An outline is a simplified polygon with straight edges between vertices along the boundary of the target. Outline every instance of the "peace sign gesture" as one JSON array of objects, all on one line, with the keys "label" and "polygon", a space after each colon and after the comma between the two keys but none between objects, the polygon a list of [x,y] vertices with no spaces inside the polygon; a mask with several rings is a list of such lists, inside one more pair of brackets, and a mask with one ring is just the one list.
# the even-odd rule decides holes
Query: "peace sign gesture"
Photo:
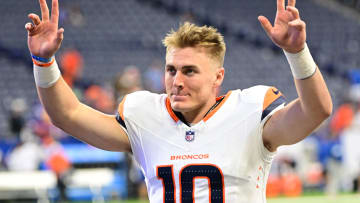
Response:
[{"label": "peace sign gesture", "polygon": [[275,21],[273,27],[267,18],[263,16],[259,16],[258,19],[269,37],[275,44],[283,49],[288,52],[292,53],[296,53],[302,50],[304,47],[306,39],[306,26],[305,22],[300,19],[299,10],[295,8],[296,0],[288,0],[288,5],[285,9],[285,0],[277,0],[277,9]]},{"label": "peace sign gesture", "polygon": [[64,29],[62,28],[58,29],[59,9],[58,0],[52,0],[52,9],[51,18],[49,15],[49,10],[47,5],[46,0],[39,0],[41,11],[42,16],[42,20],[40,20],[39,16],[32,13],[27,16],[31,19],[33,23],[28,23],[24,26],[28,32],[28,47],[31,53],[34,55],[45,58],[49,58],[54,55],[59,48],[63,39],[63,35]]}]

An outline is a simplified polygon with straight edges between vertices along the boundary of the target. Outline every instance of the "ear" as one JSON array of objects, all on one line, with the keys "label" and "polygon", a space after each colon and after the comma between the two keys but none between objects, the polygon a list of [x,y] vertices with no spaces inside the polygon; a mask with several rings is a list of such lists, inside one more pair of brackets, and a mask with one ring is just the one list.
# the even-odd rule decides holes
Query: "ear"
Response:
[{"label": "ear", "polygon": [[222,68],[218,68],[216,71],[216,77],[214,83],[214,87],[216,88],[220,87],[223,81],[224,77],[225,71],[224,67],[220,67]]}]

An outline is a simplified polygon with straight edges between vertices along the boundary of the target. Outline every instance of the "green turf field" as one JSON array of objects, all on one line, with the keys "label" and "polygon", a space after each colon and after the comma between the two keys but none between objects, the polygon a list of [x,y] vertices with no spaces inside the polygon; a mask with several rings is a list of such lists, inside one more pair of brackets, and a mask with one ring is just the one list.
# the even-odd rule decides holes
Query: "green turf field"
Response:
[{"label": "green turf field", "polygon": [[[360,194],[356,195],[340,195],[336,197],[318,196],[310,196],[291,198],[269,198],[267,202],[268,203],[360,203]],[[110,203],[148,203],[148,201],[147,201],[128,200],[130,201],[113,201]]]}]

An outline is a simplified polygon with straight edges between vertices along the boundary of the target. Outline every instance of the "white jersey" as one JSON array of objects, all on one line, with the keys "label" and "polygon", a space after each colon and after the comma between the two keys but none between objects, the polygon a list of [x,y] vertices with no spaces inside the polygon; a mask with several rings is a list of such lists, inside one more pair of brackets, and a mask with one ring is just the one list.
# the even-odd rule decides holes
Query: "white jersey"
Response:
[{"label": "white jersey", "polygon": [[181,121],[170,107],[170,102],[166,94],[155,94],[145,91],[136,92],[126,96],[119,106],[117,119],[127,130],[133,154],[145,176],[149,198],[151,203],[204,203],[210,202],[215,203],[266,203],[265,195],[267,179],[274,153],[269,152],[263,145],[262,136],[263,125],[270,115],[284,106],[284,98],[278,90],[272,87],[262,86],[256,86],[248,89],[229,91],[225,96],[217,98],[222,101],[200,122],[190,127]]}]

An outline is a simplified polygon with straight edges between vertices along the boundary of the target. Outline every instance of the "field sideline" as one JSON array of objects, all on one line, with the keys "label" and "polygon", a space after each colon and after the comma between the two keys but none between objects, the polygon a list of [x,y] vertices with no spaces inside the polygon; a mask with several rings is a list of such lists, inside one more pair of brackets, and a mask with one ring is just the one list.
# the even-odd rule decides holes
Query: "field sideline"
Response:
[{"label": "field sideline", "polygon": [[[292,198],[269,198],[267,202],[268,203],[360,203],[360,194],[356,194],[354,195],[340,195],[335,197],[321,196],[307,196]],[[112,201],[109,203],[149,203],[148,201],[130,200],[128,201]]]}]

